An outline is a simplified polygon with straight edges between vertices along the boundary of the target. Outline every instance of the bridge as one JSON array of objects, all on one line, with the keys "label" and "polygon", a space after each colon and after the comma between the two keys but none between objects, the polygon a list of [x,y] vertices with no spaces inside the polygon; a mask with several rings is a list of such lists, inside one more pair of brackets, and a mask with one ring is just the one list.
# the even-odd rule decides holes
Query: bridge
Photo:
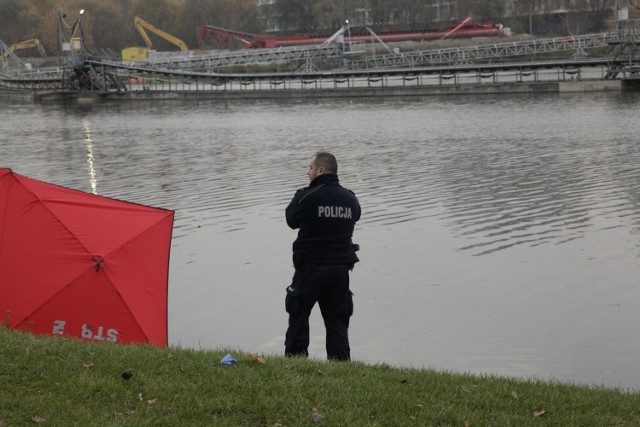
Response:
[{"label": "bridge", "polygon": [[[616,32],[547,39],[540,39],[503,43],[489,43],[456,48],[424,50],[415,52],[361,55],[345,54],[337,45],[327,45],[234,51],[195,56],[168,56],[160,60],[132,64],[87,56],[75,57],[71,66],[36,70],[21,69],[15,72],[0,74],[0,89],[60,92],[92,92],[105,96],[110,94],[186,92],[213,93],[278,91],[282,94],[288,90],[307,91],[346,89],[394,88],[474,84],[490,84],[589,80],[635,79],[639,77],[637,42],[640,38],[640,26],[637,21],[625,21]],[[224,72],[224,68],[233,65],[275,64],[300,60],[305,65],[293,71],[279,72]],[[315,59],[335,60],[333,68],[322,70],[312,65]]]}]

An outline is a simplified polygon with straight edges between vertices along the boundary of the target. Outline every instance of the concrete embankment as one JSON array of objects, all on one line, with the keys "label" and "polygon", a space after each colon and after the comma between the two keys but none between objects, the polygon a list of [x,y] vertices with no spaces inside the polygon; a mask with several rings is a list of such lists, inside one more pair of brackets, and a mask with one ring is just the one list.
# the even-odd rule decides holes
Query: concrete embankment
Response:
[{"label": "concrete embankment", "polygon": [[483,84],[443,85],[365,88],[360,87],[352,88],[320,89],[298,90],[294,89],[282,90],[269,90],[199,91],[187,91],[161,92],[153,91],[136,91],[109,94],[106,99],[159,99],[192,98],[245,99],[304,98],[378,97],[423,96],[470,95],[493,94],[523,94],[546,93],[568,93],[610,91],[621,91],[626,90],[622,80],[584,80],[586,81],[558,82],[511,83]]},{"label": "concrete embankment", "polygon": [[[361,87],[327,89],[247,90],[183,91],[141,90],[103,93],[91,92],[34,92],[29,95],[34,102],[55,102],[76,101],[82,104],[90,104],[102,101],[168,99],[274,99],[376,97],[468,95],[497,94],[572,93],[612,91],[631,91],[640,89],[640,82],[620,80],[581,80],[579,81],[508,83],[495,83],[451,85],[437,85],[382,87],[373,88]],[[22,98],[26,98],[26,94],[22,93]],[[0,97],[5,95],[0,91]],[[19,96],[14,92],[13,97]]]}]

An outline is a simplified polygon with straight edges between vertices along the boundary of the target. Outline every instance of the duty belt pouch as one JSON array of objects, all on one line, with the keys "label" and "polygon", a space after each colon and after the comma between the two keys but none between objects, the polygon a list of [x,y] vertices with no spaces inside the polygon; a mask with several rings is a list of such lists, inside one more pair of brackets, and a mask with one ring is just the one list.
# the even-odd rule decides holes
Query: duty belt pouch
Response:
[{"label": "duty belt pouch", "polygon": [[294,267],[297,269],[301,268],[304,264],[304,258],[302,254],[297,252],[294,252],[292,258]]}]

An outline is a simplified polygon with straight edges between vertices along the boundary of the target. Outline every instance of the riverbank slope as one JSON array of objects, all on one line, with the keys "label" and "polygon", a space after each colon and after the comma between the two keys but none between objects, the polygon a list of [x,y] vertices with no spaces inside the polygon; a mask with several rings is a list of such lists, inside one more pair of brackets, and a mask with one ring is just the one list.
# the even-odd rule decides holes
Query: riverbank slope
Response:
[{"label": "riverbank slope", "polygon": [[[640,393],[535,381],[521,381],[505,378],[447,373],[434,370],[401,369],[383,365],[370,366],[359,362],[345,363],[248,354],[228,349],[199,351],[172,347],[165,349],[142,345],[117,345],[26,334],[0,327],[0,425],[24,425],[33,423],[47,425],[196,425],[263,426],[317,425],[330,426],[479,426],[484,425],[551,426],[634,426],[640,424]],[[231,353],[238,362],[230,366],[219,364],[226,353]]]}]

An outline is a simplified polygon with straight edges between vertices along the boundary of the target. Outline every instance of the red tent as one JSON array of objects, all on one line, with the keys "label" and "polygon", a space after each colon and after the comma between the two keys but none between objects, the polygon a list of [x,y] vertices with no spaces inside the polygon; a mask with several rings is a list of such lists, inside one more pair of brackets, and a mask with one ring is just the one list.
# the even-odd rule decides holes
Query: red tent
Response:
[{"label": "red tent", "polygon": [[124,343],[139,342],[167,346],[167,311],[168,265],[174,212],[106,198],[42,182],[14,173],[10,169],[0,168],[0,315],[10,327],[35,333],[69,336],[91,340]]}]

